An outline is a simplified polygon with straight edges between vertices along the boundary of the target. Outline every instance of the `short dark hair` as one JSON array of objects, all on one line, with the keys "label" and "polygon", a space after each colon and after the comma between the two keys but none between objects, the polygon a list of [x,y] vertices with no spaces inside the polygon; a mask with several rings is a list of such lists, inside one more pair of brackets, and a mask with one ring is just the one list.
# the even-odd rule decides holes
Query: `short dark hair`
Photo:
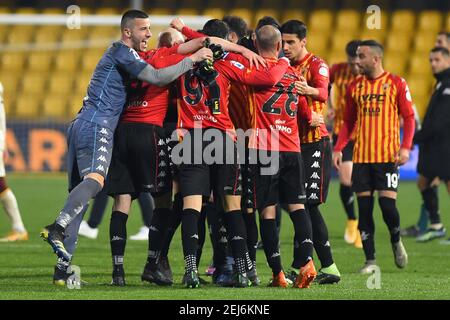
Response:
[{"label": "short dark hair", "polygon": [[433,47],[435,48],[431,49],[431,53],[435,53],[439,52],[443,55],[447,56],[448,57],[450,56],[450,52],[447,48],[443,47]]},{"label": "short dark hair", "polygon": [[208,36],[213,36],[218,37],[224,39],[226,39],[230,31],[230,29],[228,25],[223,21],[219,19],[210,19],[212,20],[208,20],[204,25],[203,28],[200,32]]},{"label": "short dark hair", "polygon": [[360,40],[353,40],[349,42],[348,42],[345,49],[346,53],[349,57],[355,58],[357,56],[356,52],[359,45],[360,45],[362,41]]},{"label": "short dark hair", "polygon": [[142,11],[138,10],[128,10],[122,15],[121,22],[121,30],[122,30],[129,26],[129,22],[137,18],[145,19],[149,17],[148,14]]},{"label": "short dark hair", "polygon": [[380,43],[375,40],[363,40],[365,41],[360,41],[362,42],[358,45],[361,46],[366,46],[371,47],[371,48],[379,51],[382,56],[384,53],[384,48]]},{"label": "short dark hair", "polygon": [[449,41],[450,39],[450,32],[442,31],[441,31],[437,34],[440,35],[445,35]]},{"label": "short dark hair", "polygon": [[223,17],[223,21],[228,25],[231,31],[236,33],[239,39],[240,39],[246,36],[248,27],[246,22],[242,18],[235,16],[230,16],[228,15]]},{"label": "short dark hair", "polygon": [[280,23],[274,18],[270,16],[265,16],[258,20],[256,28],[255,27],[255,32],[260,28],[263,26],[267,25],[271,25],[278,29],[282,28],[281,27]]},{"label": "short dark hair", "polygon": [[302,21],[296,20],[290,20],[286,22],[281,26],[281,33],[290,34],[296,34],[299,39],[302,40],[306,37],[307,33],[307,29],[306,25]]}]

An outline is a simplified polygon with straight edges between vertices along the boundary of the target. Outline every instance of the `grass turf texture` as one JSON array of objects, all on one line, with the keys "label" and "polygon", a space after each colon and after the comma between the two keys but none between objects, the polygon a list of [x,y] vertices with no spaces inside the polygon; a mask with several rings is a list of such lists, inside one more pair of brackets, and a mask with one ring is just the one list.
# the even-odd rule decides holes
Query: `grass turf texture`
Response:
[{"label": "grass turf texture", "polygon": [[[335,260],[342,274],[342,281],[336,285],[314,285],[309,289],[303,290],[290,288],[286,289],[264,287],[271,275],[262,250],[257,250],[258,272],[262,282],[262,286],[242,289],[220,288],[210,284],[198,289],[186,289],[180,285],[184,267],[179,230],[175,236],[169,254],[176,284],[172,287],[162,287],[140,282],[140,276],[146,259],[147,241],[128,241],[125,258],[125,266],[127,286],[123,288],[111,287],[111,262],[108,235],[111,206],[110,202],[97,240],[81,238],[73,263],[81,267],[81,278],[90,283],[79,290],[70,290],[64,287],[55,287],[52,283],[53,268],[56,258],[50,247],[39,238],[39,232],[43,226],[53,221],[66,196],[66,179],[64,175],[34,175],[10,174],[7,181],[17,197],[23,218],[30,235],[30,241],[18,243],[0,243],[0,299],[164,299],[168,300],[187,299],[274,299],[278,300],[297,299],[448,299],[450,295],[450,270],[448,263],[450,256],[450,246],[440,245],[437,240],[420,245],[413,239],[403,239],[409,256],[409,264],[406,269],[400,270],[395,267],[387,229],[383,221],[377,203],[375,207],[377,260],[381,270],[381,289],[369,290],[366,285],[368,276],[356,273],[365,261],[362,250],[346,244],[343,239],[345,216],[338,195],[338,182],[332,181],[328,202],[321,209],[327,222]],[[398,206],[400,211],[402,228],[416,222],[421,201],[421,197],[413,182],[400,182]],[[283,214],[281,242],[282,259],[285,269],[289,269],[292,253],[292,237],[293,229],[288,214]],[[440,192],[442,218],[445,225],[450,226],[450,204],[445,189],[441,185]],[[131,216],[128,222],[128,236],[137,232],[142,222],[137,204],[134,204]],[[207,238],[199,271],[203,273],[211,257],[211,244]],[[0,235],[9,231],[10,224],[5,214],[0,214]],[[316,268],[320,268],[319,260],[315,258]]]}]

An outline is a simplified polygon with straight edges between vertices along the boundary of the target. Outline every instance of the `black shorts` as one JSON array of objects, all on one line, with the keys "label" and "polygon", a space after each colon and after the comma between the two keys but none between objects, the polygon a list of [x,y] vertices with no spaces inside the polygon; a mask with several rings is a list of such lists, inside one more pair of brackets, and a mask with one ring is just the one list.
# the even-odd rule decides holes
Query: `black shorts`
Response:
[{"label": "black shorts", "polygon": [[[354,141],[353,140],[349,140],[347,144],[343,150],[342,151],[343,156],[342,158],[342,162],[352,162],[353,156]],[[333,140],[333,145],[335,145],[336,144],[338,139],[338,135],[335,134],[334,133],[332,138]]]},{"label": "black shorts", "polygon": [[139,123],[119,123],[115,133],[113,155],[110,169],[106,185],[109,195],[126,194],[131,194],[134,199],[142,192],[150,192],[152,195],[157,196],[171,191],[172,186],[169,155],[167,148],[165,133],[163,128],[149,124]]},{"label": "black shorts", "polygon": [[431,144],[419,144],[418,160],[417,167],[417,172],[431,181],[437,177],[444,181],[450,181],[450,148],[446,147],[439,147],[437,148]]},{"label": "black shorts", "polygon": [[[214,130],[221,133],[217,140],[209,141],[197,140],[184,137],[182,142],[178,145],[179,149],[174,153],[180,152],[181,164],[176,159],[175,162],[178,166],[179,185],[181,193],[183,197],[193,195],[209,196],[212,190],[216,197],[222,198],[226,195],[242,195],[242,179],[237,154],[237,149],[235,144],[231,137],[224,132],[217,129],[212,128],[195,131],[197,136],[205,135],[209,130]],[[203,155],[212,156],[208,160]],[[220,147],[223,151],[215,153],[215,150],[219,151]],[[193,130],[188,132],[192,136]],[[216,141],[218,147],[214,148]],[[185,152],[191,152],[187,156]]]},{"label": "black shorts", "polygon": [[266,168],[270,165],[257,164],[252,166],[253,170],[255,187],[255,205],[260,212],[266,207],[280,203],[293,204],[306,204],[306,197],[303,162],[301,153],[297,152],[282,152],[275,154],[273,152],[271,156],[278,156],[278,170],[272,174],[265,174],[261,169]]},{"label": "black shorts", "polygon": [[398,166],[393,163],[354,163],[352,173],[352,190],[356,193],[379,190],[382,191],[386,190],[393,191],[398,191],[399,175]]},{"label": "black shorts", "polygon": [[327,136],[318,141],[313,143],[306,143],[301,145],[301,148],[304,165],[307,199],[308,204],[320,204],[326,202],[330,180],[332,156],[330,139]]}]

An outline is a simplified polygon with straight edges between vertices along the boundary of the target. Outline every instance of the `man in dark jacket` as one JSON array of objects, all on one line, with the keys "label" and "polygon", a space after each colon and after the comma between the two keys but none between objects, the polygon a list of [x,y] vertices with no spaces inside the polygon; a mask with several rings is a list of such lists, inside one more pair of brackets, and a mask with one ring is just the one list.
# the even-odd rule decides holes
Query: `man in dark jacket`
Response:
[{"label": "man in dark jacket", "polygon": [[421,192],[426,210],[429,212],[430,224],[429,229],[422,235],[417,238],[417,242],[425,242],[437,238],[445,236],[445,229],[440,219],[437,195],[432,189],[441,180],[445,182],[450,195],[450,54],[447,48],[437,47],[431,50],[430,57],[430,62],[433,73],[437,80],[434,92],[430,100],[429,105],[422,126],[421,130],[416,133],[415,138],[415,142],[419,144],[419,158],[417,169],[419,174],[418,187]]}]

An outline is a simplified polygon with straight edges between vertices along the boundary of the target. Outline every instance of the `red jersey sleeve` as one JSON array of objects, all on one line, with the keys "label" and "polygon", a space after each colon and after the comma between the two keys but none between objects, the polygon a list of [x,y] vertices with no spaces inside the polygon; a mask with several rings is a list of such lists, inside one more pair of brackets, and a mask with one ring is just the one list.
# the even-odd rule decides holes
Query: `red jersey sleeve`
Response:
[{"label": "red jersey sleeve", "polygon": [[317,61],[312,62],[310,71],[311,75],[311,83],[309,85],[319,90],[319,96],[315,99],[322,102],[326,102],[328,98],[329,74],[329,69],[325,62],[319,59],[315,60]]},{"label": "red jersey sleeve", "polygon": [[412,100],[409,88],[405,80],[401,78],[397,85],[398,91],[397,100],[399,111],[403,119],[403,137],[402,141],[401,148],[407,149],[411,149],[412,146],[415,127],[415,123],[414,112],[412,104]]},{"label": "red jersey sleeve", "polygon": [[250,69],[246,67],[241,63],[233,60],[228,61],[224,61],[224,63],[218,64],[221,73],[223,74],[232,81],[254,86],[272,86],[279,82],[289,67],[289,63],[287,59],[282,58],[278,60],[278,62],[269,68],[257,70],[255,69]]},{"label": "red jersey sleeve", "polygon": [[357,119],[357,107],[355,102],[352,96],[352,91],[355,85],[354,81],[348,88],[346,94],[346,104],[344,116],[344,122],[338,136],[338,140],[333,150],[338,152],[342,151],[347,144],[356,125]]},{"label": "red jersey sleeve", "polygon": [[205,34],[198,32],[192,29],[187,26],[184,26],[181,31],[183,35],[187,37],[189,40],[198,38],[205,37]]}]

